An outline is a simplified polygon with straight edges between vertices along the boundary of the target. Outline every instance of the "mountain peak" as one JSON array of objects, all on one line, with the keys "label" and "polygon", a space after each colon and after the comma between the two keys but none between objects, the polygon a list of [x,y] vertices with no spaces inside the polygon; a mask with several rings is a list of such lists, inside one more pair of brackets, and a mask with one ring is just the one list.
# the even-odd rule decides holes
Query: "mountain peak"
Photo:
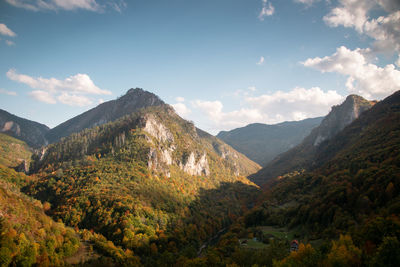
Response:
[{"label": "mountain peak", "polygon": [[139,88],[130,88],[125,95],[123,95],[117,99],[105,102],[92,109],[65,122],[50,130],[47,137],[50,143],[56,142],[62,137],[68,136],[70,134],[79,132],[84,129],[93,127],[113,121],[144,108],[152,106],[160,106],[165,104],[157,95]]},{"label": "mountain peak", "polygon": [[350,105],[365,106],[369,106],[373,105],[378,101],[370,101],[366,99],[361,96],[354,94],[350,94],[352,95],[348,95],[346,99],[343,103],[342,105],[346,105],[352,104]]},{"label": "mountain peak", "polygon": [[270,162],[260,171],[250,177],[252,181],[258,184],[262,184],[272,178],[286,173],[305,168],[306,167],[312,165],[315,159],[315,154],[322,143],[331,139],[356,119],[360,116],[360,114],[369,109],[377,102],[373,101],[369,101],[358,95],[349,95],[343,103],[339,105],[333,106],[328,115],[324,118],[319,126],[313,129],[309,135],[299,145],[280,155]]},{"label": "mountain peak", "polygon": [[126,93],[126,95],[130,94],[134,94],[136,95],[146,93],[152,94],[152,93],[145,90],[141,88],[137,87],[135,88],[130,88]]}]

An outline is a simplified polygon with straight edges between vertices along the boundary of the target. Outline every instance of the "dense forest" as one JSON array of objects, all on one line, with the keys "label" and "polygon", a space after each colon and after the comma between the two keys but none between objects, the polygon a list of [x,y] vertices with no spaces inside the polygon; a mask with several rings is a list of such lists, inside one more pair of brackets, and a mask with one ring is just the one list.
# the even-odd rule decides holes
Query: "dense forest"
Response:
[{"label": "dense forest", "polygon": [[[272,179],[260,188],[245,177],[257,171],[259,166],[218,139],[194,127],[192,123],[182,119],[167,105],[148,107],[105,124],[81,131],[35,151],[23,142],[6,135],[0,135],[0,259],[1,266],[62,266],[67,265],[96,266],[395,266],[400,260],[400,93],[398,92],[368,110],[332,138],[321,143],[312,167],[305,171],[300,169]],[[15,171],[16,167],[31,160],[29,175]]]}]

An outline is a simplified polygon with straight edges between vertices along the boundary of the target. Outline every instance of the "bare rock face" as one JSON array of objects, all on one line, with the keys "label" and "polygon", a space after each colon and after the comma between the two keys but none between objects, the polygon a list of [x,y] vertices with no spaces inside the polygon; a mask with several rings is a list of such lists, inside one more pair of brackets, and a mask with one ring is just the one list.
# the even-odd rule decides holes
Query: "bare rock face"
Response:
[{"label": "bare rock face", "polygon": [[151,114],[144,116],[144,125],[143,130],[147,133],[158,141],[154,142],[149,138],[146,140],[153,145],[148,154],[148,168],[164,172],[168,177],[169,173],[168,168],[164,167],[175,164],[179,166],[181,170],[191,175],[203,175],[208,176],[210,173],[206,151],[200,156],[196,156],[196,154],[193,150],[186,159],[178,159],[174,158],[173,153],[176,149],[176,145],[174,143],[174,136],[166,126],[160,122]]},{"label": "bare rock face", "polygon": [[196,158],[194,152],[191,152],[190,155],[185,163],[186,164],[180,164],[180,168],[187,173],[191,175],[203,175],[208,176],[210,173],[209,166],[206,154],[205,152],[196,162]]},{"label": "bare rock face", "polygon": [[7,121],[4,125],[1,131],[1,132],[5,132],[9,131],[13,132],[16,136],[20,136],[21,135],[21,131],[20,126],[16,123],[12,121]]},{"label": "bare rock face", "polygon": [[313,146],[317,146],[326,140],[330,139],[352,122],[359,117],[360,114],[373,106],[375,102],[367,100],[359,96],[355,95],[349,95],[344,102],[340,105],[332,107],[331,112],[324,118],[319,127],[318,127],[311,133],[315,135],[314,136]]},{"label": "bare rock face", "polygon": [[144,130],[159,141],[160,142],[173,142],[174,140],[172,133],[161,123],[157,122],[155,118],[152,116],[148,116],[146,119]]},{"label": "bare rock face", "polygon": [[30,169],[29,162],[25,160],[22,160],[20,164],[14,168],[17,172],[22,172],[26,174],[30,173],[29,172],[29,167]]}]

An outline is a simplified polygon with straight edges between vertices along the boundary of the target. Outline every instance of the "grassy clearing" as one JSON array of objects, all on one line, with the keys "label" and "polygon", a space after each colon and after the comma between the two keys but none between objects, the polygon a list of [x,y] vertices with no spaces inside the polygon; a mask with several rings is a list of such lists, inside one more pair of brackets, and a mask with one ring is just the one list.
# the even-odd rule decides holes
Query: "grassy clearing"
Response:
[{"label": "grassy clearing", "polygon": [[[240,239],[241,244],[242,242],[242,247],[244,248],[255,249],[260,249],[267,248],[268,246],[268,245],[258,241],[254,240],[255,239]],[[243,243],[246,240],[247,240],[247,243]]]},{"label": "grassy clearing", "polygon": [[293,240],[295,237],[295,233],[294,231],[290,231],[285,227],[279,228],[271,226],[263,226],[259,228],[262,231],[264,235],[271,235],[274,237],[278,239],[282,239]]}]

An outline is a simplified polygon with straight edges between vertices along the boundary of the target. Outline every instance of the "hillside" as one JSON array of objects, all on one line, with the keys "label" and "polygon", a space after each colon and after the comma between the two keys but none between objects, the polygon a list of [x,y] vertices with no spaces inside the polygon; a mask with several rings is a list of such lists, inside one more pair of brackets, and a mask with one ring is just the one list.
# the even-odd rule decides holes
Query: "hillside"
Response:
[{"label": "hillside", "polygon": [[30,266],[36,264],[40,266],[58,266],[63,265],[64,257],[74,254],[79,246],[79,240],[73,230],[65,227],[62,223],[57,223],[45,214],[46,205],[25,195],[19,191],[19,187],[27,184],[30,178],[21,173],[17,173],[13,170],[0,165],[0,260],[0,266]]},{"label": "hillside", "polygon": [[106,239],[100,242],[95,241],[95,249],[121,265],[138,259],[129,254],[133,251],[144,265],[153,266],[175,262],[179,255],[190,257],[196,257],[201,244],[226,227],[245,210],[249,208],[257,195],[258,188],[244,177],[258,170],[259,166],[220,140],[197,128],[191,123],[180,118],[170,106],[164,104],[145,108],[117,120],[72,134],[57,143],[51,144],[35,155],[31,167],[38,180],[24,188],[24,192],[38,199],[52,203],[49,212],[55,219],[61,219],[66,225],[94,231],[94,233],[103,235]]},{"label": "hillside", "polygon": [[49,128],[45,125],[16,116],[5,111],[0,109],[0,132],[4,133],[21,140],[25,142],[30,146],[34,148],[37,148],[48,143],[44,135],[48,132]]},{"label": "hillside", "polygon": [[323,117],[308,119],[300,121],[285,122],[272,125],[257,123],[251,124],[244,127],[235,129],[230,131],[222,131],[216,136],[233,147],[233,148],[247,156],[250,159],[256,162],[262,166],[264,166],[278,155],[298,145],[306,136],[310,134],[311,130],[320,124],[323,118]]},{"label": "hillside", "polygon": [[73,133],[77,133],[85,129],[90,128],[107,123],[108,122],[114,121],[119,118],[132,113],[146,107],[153,106],[163,105],[164,103],[159,97],[147,91],[145,91],[139,88],[128,90],[126,94],[115,100],[108,101],[101,104],[96,107],[85,112],[53,128],[46,134],[46,138],[52,143],[56,142],[63,137],[65,137]]},{"label": "hillside", "polygon": [[[307,171],[302,174],[286,175],[277,179],[270,180],[265,186],[256,206],[236,222],[213,249],[209,251],[203,262],[218,257],[222,263],[243,266],[251,266],[255,264],[269,266],[397,266],[400,259],[400,186],[400,90],[362,113],[362,114],[339,133],[325,142],[319,147],[317,164],[313,171]],[[299,242],[298,251],[289,253],[290,242],[296,238]]]},{"label": "hillside", "polygon": [[[32,153],[29,147],[26,143],[22,141],[5,134],[0,133],[0,165],[8,167],[16,167],[20,166],[22,167],[21,171],[28,171],[29,164]],[[26,164],[26,169],[25,167]]]},{"label": "hillside", "polygon": [[320,125],[312,130],[311,132],[300,144],[286,152],[279,155],[258,172],[248,177],[254,182],[260,185],[265,183],[269,180],[278,176],[291,172],[313,168],[317,160],[316,154],[320,147],[324,142],[329,140],[342,130],[347,125],[348,125],[357,118],[365,111],[371,108],[376,102],[366,100],[359,96],[353,95],[349,95],[343,103],[337,106],[334,106],[330,112],[322,121]]}]

